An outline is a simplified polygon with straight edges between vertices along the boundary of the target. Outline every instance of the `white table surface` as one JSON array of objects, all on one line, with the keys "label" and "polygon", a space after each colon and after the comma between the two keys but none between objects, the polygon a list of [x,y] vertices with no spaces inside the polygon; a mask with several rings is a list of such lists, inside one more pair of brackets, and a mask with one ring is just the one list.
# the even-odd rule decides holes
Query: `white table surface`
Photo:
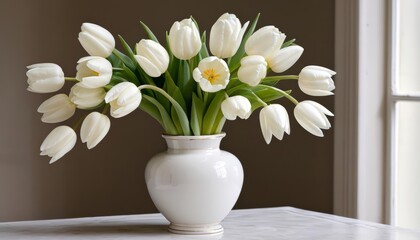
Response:
[{"label": "white table surface", "polygon": [[223,235],[209,236],[186,236],[178,235],[167,232],[168,221],[161,214],[134,215],[67,219],[0,223],[0,239],[111,239],[190,239],[209,239],[242,240],[258,239],[269,240],[354,240],[420,240],[420,231],[397,228],[386,225],[372,223],[320,213],[288,207],[280,207],[278,208],[270,208],[239,210],[233,210],[222,223],[225,230]]}]

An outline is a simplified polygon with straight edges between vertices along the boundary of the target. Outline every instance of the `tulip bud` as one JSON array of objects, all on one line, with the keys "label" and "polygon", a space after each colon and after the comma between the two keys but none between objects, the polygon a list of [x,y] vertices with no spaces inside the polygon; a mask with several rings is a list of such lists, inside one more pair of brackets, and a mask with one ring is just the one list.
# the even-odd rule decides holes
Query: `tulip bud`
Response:
[{"label": "tulip bud", "polygon": [[251,86],[255,86],[259,84],[262,79],[266,77],[267,71],[267,63],[263,57],[258,55],[255,55],[251,56],[247,56],[241,59],[241,65],[238,71],[238,77],[240,81],[246,83]]},{"label": "tulip bud", "polygon": [[193,73],[193,77],[196,82],[198,82],[202,90],[206,92],[216,92],[222,89],[225,89],[229,82],[230,74],[229,69],[225,61],[214,56],[213,56],[202,59],[199,63],[198,67],[194,69]]},{"label": "tulip bud", "polygon": [[80,83],[76,83],[71,89],[69,96],[70,100],[75,104],[77,108],[82,109],[89,109],[97,106],[103,102],[106,92],[103,88],[87,88],[83,87]]},{"label": "tulip bud", "polygon": [[194,22],[190,19],[185,19],[180,22],[176,21],[172,26],[169,33],[169,41],[171,50],[174,56],[182,60],[186,60],[190,59],[198,54],[201,49],[202,44],[199,32]]},{"label": "tulip bud", "polygon": [[240,117],[242,119],[246,119],[250,116],[251,112],[251,104],[249,100],[245,97],[238,95],[236,96],[230,97],[224,100],[221,105],[221,110],[225,118],[229,120],[236,120],[237,117]]},{"label": "tulip bud", "polygon": [[110,32],[104,28],[98,25],[90,23],[83,23],[81,27],[81,31],[78,38],[83,48],[92,56],[98,56],[106,58],[106,57],[110,56],[115,47],[115,40]]},{"label": "tulip bud", "polygon": [[297,104],[294,110],[294,114],[296,119],[301,126],[306,130],[312,134],[319,137],[323,137],[323,133],[320,129],[328,129],[332,126],[325,115],[332,116],[334,115],[331,112],[323,106],[313,101],[306,100],[301,102]]},{"label": "tulip bud", "polygon": [[158,77],[166,71],[168,67],[169,63],[169,56],[165,48],[155,41],[142,39],[137,45],[136,43],[136,49],[137,55],[134,56],[141,67],[149,76],[154,77]]},{"label": "tulip bud", "polygon": [[273,134],[277,139],[282,140],[284,133],[290,134],[290,124],[288,114],[285,108],[278,104],[272,104],[263,108],[260,112],[260,123],[263,136],[268,145],[271,141]]},{"label": "tulip bud", "polygon": [[252,34],[249,38],[245,44],[245,50],[248,55],[259,55],[265,58],[271,55],[276,50],[280,49],[286,37],[286,35],[280,32],[279,29],[273,26],[266,26],[261,28]]},{"label": "tulip bud", "polygon": [[63,72],[60,66],[56,64],[50,63],[42,63],[40,64],[34,64],[27,67],[29,69],[26,74],[28,78],[27,82],[29,86],[28,86],[27,90],[32,92],[41,93],[47,93],[54,92],[60,90],[63,86],[65,81]]},{"label": "tulip bud", "polygon": [[272,71],[276,73],[281,73],[287,70],[295,64],[302,54],[304,49],[302,47],[295,45],[287,47],[275,51],[272,55],[270,55],[267,59],[268,64]]},{"label": "tulip bud", "polygon": [[108,84],[112,77],[112,73],[113,69],[111,63],[106,59],[101,57],[90,56],[81,58],[78,62],[76,78],[84,88],[97,88],[102,87]]},{"label": "tulip bud", "polygon": [[90,149],[94,147],[105,137],[108,132],[110,128],[110,120],[106,115],[98,113],[99,112],[92,112],[85,118],[82,124],[80,132],[80,136],[83,143],[87,143],[87,148]]},{"label": "tulip bud", "polygon": [[228,58],[233,56],[237,51],[241,43],[244,33],[248,26],[249,22],[246,22],[242,29],[239,19],[233,14],[226,13],[221,16],[211,28],[209,46],[210,44],[210,50],[212,54],[220,58]]},{"label": "tulip bud", "polygon": [[49,155],[47,156],[52,157],[49,163],[52,164],[63,156],[73,148],[76,144],[77,138],[76,134],[73,129],[67,126],[58,126],[50,132],[43,142],[40,148],[41,151],[40,156]]},{"label": "tulip bud", "polygon": [[110,89],[107,93],[105,97],[105,102],[110,103],[111,109],[111,116],[115,118],[119,118],[127,115],[138,108],[140,104],[142,96],[139,89],[133,83],[127,82],[123,82],[116,85]]},{"label": "tulip bud", "polygon": [[66,94],[58,94],[44,101],[39,107],[37,111],[43,114],[41,121],[47,123],[56,123],[64,121],[68,119],[74,115],[76,107],[70,100]]},{"label": "tulip bud", "polygon": [[330,78],[337,73],[327,68],[317,66],[308,66],[303,68],[299,75],[298,84],[300,89],[305,93],[309,95],[316,96],[321,96],[334,95],[331,91],[335,89],[334,81]]}]

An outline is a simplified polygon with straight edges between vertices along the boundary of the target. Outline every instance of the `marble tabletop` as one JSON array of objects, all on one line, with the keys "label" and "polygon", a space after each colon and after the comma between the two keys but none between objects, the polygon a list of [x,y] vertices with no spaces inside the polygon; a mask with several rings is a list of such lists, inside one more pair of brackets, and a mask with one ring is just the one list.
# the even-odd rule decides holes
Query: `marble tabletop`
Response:
[{"label": "marble tabletop", "polygon": [[160,214],[151,214],[68,219],[0,223],[0,239],[82,239],[86,240],[91,239],[163,239],[209,239],[242,240],[260,239],[265,240],[360,240],[420,240],[420,231],[397,228],[386,225],[378,224],[309,211],[288,207],[280,207],[276,208],[268,208],[241,210],[233,210],[222,223],[225,230],[223,234],[211,236],[185,236],[173,234],[167,231],[168,221]]}]

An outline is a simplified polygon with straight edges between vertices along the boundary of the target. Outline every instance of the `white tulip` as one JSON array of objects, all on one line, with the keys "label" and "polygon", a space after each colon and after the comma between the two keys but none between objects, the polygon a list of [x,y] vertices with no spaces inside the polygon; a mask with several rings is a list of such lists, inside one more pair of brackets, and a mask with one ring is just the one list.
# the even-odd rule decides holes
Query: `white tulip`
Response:
[{"label": "white tulip", "polygon": [[308,66],[303,68],[299,75],[298,84],[301,90],[305,93],[312,96],[321,96],[334,95],[331,91],[335,89],[334,81],[330,78],[337,73],[327,68],[316,66]]},{"label": "white tulip", "polygon": [[260,124],[263,136],[267,144],[270,144],[273,134],[277,139],[282,140],[285,133],[290,134],[290,125],[288,113],[284,107],[278,104],[272,104],[263,108],[260,112],[259,119],[260,117]]},{"label": "white tulip", "polygon": [[211,28],[209,44],[211,53],[216,56],[220,58],[228,58],[233,56],[237,51],[241,43],[244,34],[248,26],[249,22],[246,22],[242,28],[239,19],[233,14],[226,13],[221,16]]},{"label": "white tulip", "polygon": [[214,56],[213,56],[202,59],[199,63],[198,67],[194,69],[193,73],[193,77],[196,82],[198,82],[202,90],[206,92],[216,92],[222,89],[225,89],[229,82],[230,74],[229,69],[225,61]]},{"label": "white tulip", "polygon": [[238,71],[238,79],[242,82],[246,83],[251,86],[255,86],[259,84],[262,79],[266,77],[267,71],[267,63],[263,57],[258,55],[254,55],[252,56],[247,56],[241,59],[241,65]]},{"label": "white tulip", "polygon": [[70,100],[66,94],[58,94],[44,101],[39,107],[37,111],[43,114],[41,121],[47,123],[56,123],[64,121],[68,119],[74,115],[76,107]]},{"label": "white tulip", "polygon": [[136,45],[136,49],[137,55],[134,56],[141,67],[149,76],[154,77],[158,77],[166,71],[168,67],[169,63],[169,56],[165,48],[158,43],[152,40],[147,40],[143,39],[138,43]]},{"label": "white tulip", "polygon": [[42,63],[38,64],[34,64],[27,67],[29,69],[26,74],[28,78],[27,82],[29,86],[28,86],[27,90],[32,92],[41,93],[48,93],[57,91],[61,89],[65,83],[64,74],[60,66],[56,64],[50,63]]},{"label": "white tulip", "polygon": [[41,151],[40,156],[49,155],[47,156],[52,157],[49,163],[52,164],[63,156],[68,152],[75,146],[77,139],[75,131],[71,128],[67,126],[58,126],[50,132],[41,145],[40,149]]},{"label": "white tulip", "polygon": [[245,97],[238,95],[236,96],[230,97],[224,100],[221,105],[221,110],[225,118],[229,120],[236,120],[237,117],[240,117],[242,119],[246,119],[250,116],[251,112],[251,104],[249,100]]},{"label": "white tulip", "polygon": [[113,69],[111,63],[106,59],[101,57],[91,56],[81,58],[78,62],[76,78],[80,82],[83,87],[88,88],[97,88],[102,87],[106,85],[110,82],[112,75]]},{"label": "white tulip", "polygon": [[135,84],[128,82],[123,82],[116,85],[110,89],[107,93],[105,97],[105,102],[110,103],[111,109],[111,116],[115,118],[119,118],[127,115],[135,110],[139,107],[141,100],[142,96],[139,90]]},{"label": "white tulip", "polygon": [[94,147],[105,137],[108,132],[110,128],[110,120],[106,115],[96,112],[92,112],[85,118],[82,124],[80,132],[80,136],[83,143],[87,143],[87,148],[90,149]]},{"label": "white tulip", "polygon": [[302,54],[304,50],[302,47],[295,45],[287,47],[274,51],[274,53],[267,58],[268,65],[274,73],[281,73],[287,70],[295,64]]},{"label": "white tulip", "polygon": [[90,23],[83,23],[81,27],[81,31],[78,38],[83,48],[92,56],[98,56],[106,58],[106,57],[110,56],[115,47],[115,40],[110,32],[104,28],[98,25]]},{"label": "white tulip", "polygon": [[172,26],[169,33],[169,41],[171,50],[174,56],[182,60],[187,60],[197,55],[201,48],[202,44],[199,32],[194,22],[190,19],[185,19],[180,22],[176,21]]},{"label": "white tulip", "polygon": [[101,88],[86,88],[82,85],[80,83],[76,83],[71,89],[69,96],[70,100],[78,107],[76,108],[85,109],[89,109],[97,106],[103,102],[105,97],[106,93],[105,89]]},{"label": "white tulip", "polygon": [[261,28],[252,34],[249,38],[245,44],[245,50],[248,55],[259,55],[265,57],[265,58],[271,55],[276,50],[280,49],[286,37],[286,35],[280,32],[279,29],[273,26],[266,26]]},{"label": "white tulip", "polygon": [[332,116],[334,115],[331,112],[323,106],[313,101],[306,100],[308,101],[303,101],[298,103],[294,110],[294,114],[296,119],[301,126],[306,130],[312,134],[319,137],[323,137],[323,133],[321,129],[328,129],[332,126],[325,115]]}]

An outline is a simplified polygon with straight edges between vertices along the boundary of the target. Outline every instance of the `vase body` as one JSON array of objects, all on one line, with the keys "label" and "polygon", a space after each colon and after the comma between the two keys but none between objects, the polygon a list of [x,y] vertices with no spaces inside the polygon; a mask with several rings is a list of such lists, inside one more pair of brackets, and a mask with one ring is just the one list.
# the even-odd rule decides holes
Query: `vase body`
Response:
[{"label": "vase body", "polygon": [[219,149],[220,143],[225,134],[196,136],[164,136],[168,147],[167,151],[157,154],[148,162],[145,172],[146,183],[150,195],[156,207],[170,222],[169,231],[182,234],[215,234],[223,232],[220,222],[226,217],[238,199],[243,183],[243,171],[241,163],[233,154]]}]

